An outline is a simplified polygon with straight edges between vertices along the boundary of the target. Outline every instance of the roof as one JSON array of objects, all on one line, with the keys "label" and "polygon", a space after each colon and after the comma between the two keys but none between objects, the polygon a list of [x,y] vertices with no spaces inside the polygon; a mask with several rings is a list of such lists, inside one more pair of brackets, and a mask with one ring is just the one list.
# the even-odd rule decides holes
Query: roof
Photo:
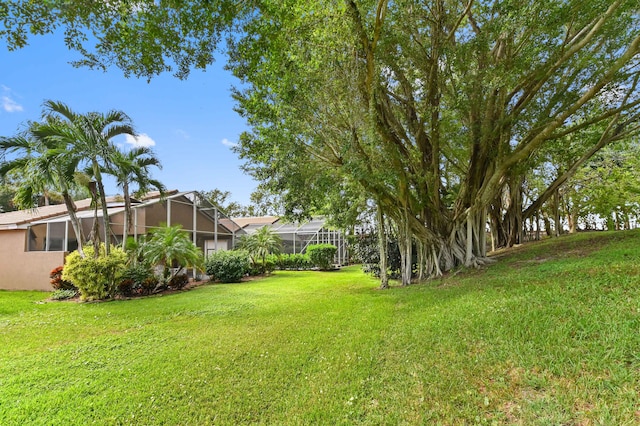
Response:
[{"label": "roof", "polygon": [[[25,228],[30,224],[52,222],[60,222],[69,220],[67,209],[65,204],[60,204],[56,205],[43,206],[32,209],[3,213],[0,214],[0,230],[19,229]],[[133,204],[133,208],[144,206],[161,201],[169,199],[177,199],[184,198],[190,202],[196,202],[196,196],[194,191],[180,192],[176,190],[171,190],[164,193],[162,197],[158,191],[149,193],[137,200],[132,200]],[[106,197],[109,216],[123,211],[123,199],[121,195]],[[91,209],[91,198],[75,201],[77,209],[77,216],[80,218],[93,216],[93,212]],[[225,228],[230,232],[236,232],[241,230],[241,227],[232,220],[225,217],[219,217],[219,225]],[[207,211],[214,208],[208,201],[206,205],[198,204],[200,209],[213,218],[213,214]],[[102,217],[102,208],[98,212],[98,217]],[[209,209],[205,206],[212,206]]]},{"label": "roof", "polygon": [[299,223],[293,223],[282,221],[279,217],[271,216],[266,216],[262,217],[233,218],[233,220],[242,227],[243,230],[250,234],[251,234],[264,226],[270,226],[277,234],[287,234],[291,233],[302,234],[313,234],[324,228],[325,221],[325,217],[313,217],[310,221]]},{"label": "roof", "polygon": [[[24,225],[35,221],[47,219],[66,214],[67,212],[66,204],[55,204],[57,205],[42,206],[32,209],[22,210],[4,213],[0,213],[0,229],[15,229],[22,225]],[[91,207],[91,199],[77,200],[75,203],[78,211],[86,210]],[[116,197],[107,197],[107,203],[115,201]]]},{"label": "roof", "polygon": [[268,225],[272,225],[281,218],[274,216],[263,216],[261,217],[251,217],[233,218],[232,220],[242,228],[252,225],[253,226],[257,225],[261,226]]}]

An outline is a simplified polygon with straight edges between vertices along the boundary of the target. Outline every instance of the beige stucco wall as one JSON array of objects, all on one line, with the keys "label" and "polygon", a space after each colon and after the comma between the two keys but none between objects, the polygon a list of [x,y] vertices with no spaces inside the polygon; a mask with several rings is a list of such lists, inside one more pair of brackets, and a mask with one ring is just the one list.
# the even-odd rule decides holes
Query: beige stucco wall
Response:
[{"label": "beige stucco wall", "polygon": [[36,290],[53,291],[49,281],[49,274],[52,269],[64,263],[64,252],[25,252],[25,230],[2,230],[0,234],[0,289],[13,290]]}]

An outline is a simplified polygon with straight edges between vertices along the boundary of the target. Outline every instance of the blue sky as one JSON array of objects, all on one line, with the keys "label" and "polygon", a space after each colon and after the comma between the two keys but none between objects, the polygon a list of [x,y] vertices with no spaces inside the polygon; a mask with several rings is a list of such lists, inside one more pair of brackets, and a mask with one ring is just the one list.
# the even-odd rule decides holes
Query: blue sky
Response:
[{"label": "blue sky", "polygon": [[[162,170],[154,170],[152,174],[170,189],[189,190],[207,190],[215,188],[231,192],[232,200],[248,205],[250,193],[255,189],[256,183],[238,169],[241,163],[230,148],[247,127],[243,119],[234,111],[230,88],[238,81],[228,72],[223,70],[224,56],[205,71],[194,70],[187,80],[182,81],[169,74],[162,75],[148,82],[144,79],[125,78],[120,70],[114,68],[106,72],[73,67],[69,62],[79,58],[79,54],[66,48],[61,38],[52,35],[32,38],[29,45],[20,50],[9,52],[5,46],[0,46],[0,136],[13,136],[27,120],[39,120],[43,101],[49,99],[62,101],[77,112],[122,110],[131,117],[141,138],[139,142],[151,144],[163,166]],[[117,193],[117,188],[110,184],[106,190],[111,194]],[[121,140],[122,145],[127,146],[127,141]]]}]

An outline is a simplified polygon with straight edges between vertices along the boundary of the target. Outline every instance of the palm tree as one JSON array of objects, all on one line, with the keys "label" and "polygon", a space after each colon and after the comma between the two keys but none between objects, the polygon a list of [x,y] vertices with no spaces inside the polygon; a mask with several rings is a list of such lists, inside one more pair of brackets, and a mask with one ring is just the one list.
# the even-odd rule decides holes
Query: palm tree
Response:
[{"label": "palm tree", "polygon": [[163,284],[166,285],[172,277],[171,268],[174,263],[177,263],[180,267],[177,272],[172,275],[176,275],[185,267],[195,267],[202,270],[204,261],[202,252],[191,240],[188,233],[182,230],[182,225],[177,225],[173,226],[163,226],[152,230],[143,247],[144,256],[149,262],[163,267]]},{"label": "palm tree", "polygon": [[79,114],[70,109],[65,103],[48,100],[44,104],[44,110],[43,114],[45,125],[42,130],[42,136],[67,145],[70,152],[74,155],[88,163],[93,177],[95,179],[102,209],[104,222],[104,239],[107,256],[109,255],[110,239],[111,232],[101,169],[111,164],[114,150],[112,139],[121,135],[135,135],[132,121],[124,112],[113,110],[106,113],[91,112],[84,114]]},{"label": "palm tree", "polygon": [[36,197],[50,189],[60,192],[64,200],[77,241],[79,254],[84,258],[83,246],[85,239],[82,228],[76,214],[77,209],[71,193],[75,185],[75,173],[79,159],[70,154],[58,141],[43,137],[40,129],[44,124],[31,122],[26,132],[10,138],[0,137],[0,151],[5,159],[5,154],[17,155],[11,160],[3,161],[0,165],[0,176],[5,177],[8,173],[17,172],[24,177],[16,181],[17,187],[14,203],[17,208],[27,209],[34,208]]},{"label": "palm tree", "polygon": [[266,256],[270,254],[278,254],[281,252],[282,244],[282,240],[280,236],[274,232],[272,228],[265,226],[263,226],[254,233],[241,236],[239,246],[248,252],[254,265],[256,264],[256,259],[260,258],[262,262],[262,268],[264,274],[266,271]]},{"label": "palm tree", "polygon": [[138,196],[146,193],[153,189],[157,189],[162,194],[166,191],[166,187],[159,181],[151,178],[149,169],[152,165],[161,168],[161,164],[151,149],[144,147],[138,147],[126,152],[124,152],[116,148],[111,157],[111,163],[105,167],[102,171],[115,177],[118,186],[122,188],[125,205],[123,236],[122,244],[125,245],[131,225],[131,196],[130,185],[134,183],[137,187],[133,194]]}]

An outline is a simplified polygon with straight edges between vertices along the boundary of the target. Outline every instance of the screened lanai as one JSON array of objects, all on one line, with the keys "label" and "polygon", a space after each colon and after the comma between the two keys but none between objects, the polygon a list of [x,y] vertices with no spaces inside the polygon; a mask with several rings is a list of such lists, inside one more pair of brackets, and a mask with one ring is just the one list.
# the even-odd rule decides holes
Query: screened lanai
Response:
[{"label": "screened lanai", "polygon": [[270,227],[282,238],[283,244],[283,253],[293,254],[298,253],[305,253],[307,247],[311,244],[320,244],[325,243],[334,245],[338,248],[335,261],[338,265],[347,263],[348,255],[346,240],[343,233],[339,231],[330,229],[325,226],[326,220],[321,217],[316,217],[307,222],[301,223],[287,223],[276,217],[267,216],[269,217],[243,218],[234,218],[235,222],[238,223],[247,234],[252,234],[258,229],[264,226]]},{"label": "screened lanai", "polygon": [[[132,203],[131,225],[128,235],[135,238],[165,224],[169,226],[181,225],[185,232],[189,232],[194,243],[207,255],[218,250],[230,250],[235,244],[236,238],[245,232],[222,212],[218,207],[209,202],[196,191],[184,192],[173,191],[162,197],[157,193]],[[26,251],[71,251],[77,249],[77,241],[67,214],[32,222],[28,228],[26,246]],[[121,244],[124,234],[124,202],[112,196],[108,202],[108,213],[111,226],[111,244]],[[85,209],[77,212],[85,236],[90,235],[94,217],[93,209]],[[99,228],[103,229],[103,217],[102,210],[98,209]]]}]

